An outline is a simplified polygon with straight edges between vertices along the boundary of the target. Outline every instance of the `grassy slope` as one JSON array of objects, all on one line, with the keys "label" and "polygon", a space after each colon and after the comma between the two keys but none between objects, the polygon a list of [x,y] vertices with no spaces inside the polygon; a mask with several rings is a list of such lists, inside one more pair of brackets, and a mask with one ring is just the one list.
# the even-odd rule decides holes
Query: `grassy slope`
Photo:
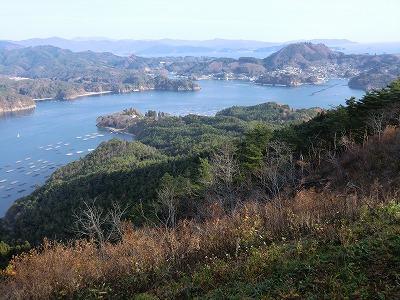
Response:
[{"label": "grassy slope", "polygon": [[229,298],[242,299],[246,298],[259,299],[264,297],[268,299],[278,298],[289,299],[318,299],[359,298],[364,299],[379,298],[394,299],[400,297],[399,277],[400,273],[400,206],[392,203],[371,214],[366,214],[354,224],[344,224],[337,239],[326,240],[322,237],[306,237],[297,241],[284,241],[262,246],[250,245],[241,251],[245,252],[237,257],[205,259],[193,272],[185,272],[176,279],[172,278],[155,285],[148,294],[164,298],[194,298],[225,299]]}]

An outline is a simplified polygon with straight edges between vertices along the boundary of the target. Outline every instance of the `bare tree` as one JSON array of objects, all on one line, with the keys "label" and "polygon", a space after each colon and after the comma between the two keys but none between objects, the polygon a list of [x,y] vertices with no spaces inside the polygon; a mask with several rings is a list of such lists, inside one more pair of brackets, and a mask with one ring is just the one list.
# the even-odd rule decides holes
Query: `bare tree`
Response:
[{"label": "bare tree", "polygon": [[166,173],[161,180],[160,186],[157,192],[157,200],[153,203],[155,211],[155,214],[159,221],[167,227],[176,227],[177,223],[178,212],[182,207],[182,199],[185,197],[190,197],[192,193],[192,189],[191,185],[190,180],[182,176],[174,177],[167,173]]},{"label": "bare tree", "polygon": [[128,208],[122,209],[118,203],[113,203],[112,207],[109,211],[105,212],[103,208],[94,205],[96,203],[89,204],[84,201],[84,207],[80,213],[74,213],[75,223],[75,232],[79,235],[96,241],[101,248],[108,242],[118,241],[122,236],[122,218]]},{"label": "bare tree", "polygon": [[296,177],[295,170],[295,166],[291,149],[288,145],[282,142],[277,141],[269,144],[267,148],[264,160],[262,164],[254,173],[255,176],[258,180],[262,188],[273,198],[280,199],[283,188],[287,185],[294,186]]},{"label": "bare tree", "polygon": [[176,227],[177,207],[179,203],[179,199],[177,193],[176,187],[172,181],[168,183],[164,183],[158,191],[157,196],[157,202],[161,205],[164,210],[165,207],[166,212],[166,216],[163,222],[166,226]]},{"label": "bare tree", "polygon": [[381,136],[385,128],[385,122],[387,119],[387,117],[385,113],[383,112],[374,112],[376,113],[371,113],[368,118],[367,124],[374,134],[378,135],[379,141],[381,138]]},{"label": "bare tree", "polygon": [[236,194],[235,179],[239,174],[239,165],[235,157],[235,149],[230,145],[224,145],[219,151],[214,153],[211,157],[210,162],[211,183],[210,186],[213,193],[217,196],[221,203],[224,207],[226,206],[230,209],[234,209],[237,203],[238,199]]}]

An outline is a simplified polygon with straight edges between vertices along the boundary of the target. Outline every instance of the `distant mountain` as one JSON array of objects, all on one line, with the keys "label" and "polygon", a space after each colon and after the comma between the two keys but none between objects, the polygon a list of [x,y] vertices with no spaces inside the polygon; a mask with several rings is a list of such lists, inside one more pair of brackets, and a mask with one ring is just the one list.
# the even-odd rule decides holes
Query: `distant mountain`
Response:
[{"label": "distant mountain", "polygon": [[308,43],[298,43],[289,45],[283,48],[265,59],[264,60],[265,66],[273,69],[291,66],[295,67],[299,67],[303,68],[309,65],[310,63],[321,62],[337,58],[340,54],[333,51],[324,44],[315,44],[306,42]]},{"label": "distant mountain", "polygon": [[290,44],[297,43],[307,42],[315,44],[323,44],[329,47],[337,47],[349,45],[354,45],[359,44],[359,43],[346,39],[313,39],[309,40],[301,40],[291,41],[286,44]]},{"label": "distant mountain", "polygon": [[224,52],[251,51],[258,48],[277,45],[277,43],[264,42],[247,40],[235,40],[217,39],[201,41],[189,40],[176,40],[172,39],[150,40],[113,40],[102,38],[89,38],[65,39],[56,37],[40,39],[39,38],[17,41],[15,43],[26,47],[31,46],[38,46],[49,45],[78,52],[90,50],[97,52],[111,52],[118,55],[125,55],[138,54],[146,56],[155,55],[166,55],[198,53],[204,54],[218,52]]},{"label": "distant mountain", "polygon": [[0,41],[0,50],[11,50],[16,49],[23,48],[23,46],[19,45],[18,44],[7,41]]}]

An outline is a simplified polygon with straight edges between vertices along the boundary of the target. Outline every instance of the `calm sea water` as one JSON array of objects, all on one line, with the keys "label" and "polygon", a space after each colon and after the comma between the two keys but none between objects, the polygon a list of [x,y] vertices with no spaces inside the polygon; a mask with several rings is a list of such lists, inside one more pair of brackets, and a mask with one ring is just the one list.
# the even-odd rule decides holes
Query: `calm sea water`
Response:
[{"label": "calm sea water", "polygon": [[81,98],[73,101],[44,101],[37,103],[37,107],[34,112],[16,116],[0,117],[0,218],[15,200],[30,193],[38,186],[42,185],[51,174],[59,167],[84,156],[94,149],[102,142],[115,137],[131,140],[132,136],[107,132],[96,127],[96,118],[101,115],[119,111],[126,108],[133,107],[137,108],[143,112],[150,110],[162,111],[177,115],[183,115],[191,113],[206,115],[212,115],[224,108],[234,105],[252,105],[270,101],[288,104],[294,108],[320,107],[327,108],[341,104],[350,96],[361,97],[364,93],[358,90],[353,90],[348,87],[346,80],[332,80],[323,85],[294,87],[295,88],[259,86],[250,83],[231,81],[200,81],[202,88],[201,92],[160,92],[154,91],[120,95],[107,95]]}]

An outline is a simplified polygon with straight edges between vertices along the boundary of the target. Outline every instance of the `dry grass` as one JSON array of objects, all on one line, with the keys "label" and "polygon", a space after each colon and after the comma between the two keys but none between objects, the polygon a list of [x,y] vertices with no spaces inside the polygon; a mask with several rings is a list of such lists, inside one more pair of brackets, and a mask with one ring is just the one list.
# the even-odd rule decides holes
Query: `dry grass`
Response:
[{"label": "dry grass", "polygon": [[[364,207],[374,207],[393,198],[385,187],[376,183],[362,189],[343,189],[343,192],[317,191],[313,189],[299,191],[294,198],[269,203],[248,202],[229,215],[223,214],[221,209],[215,204],[208,209],[213,212],[211,218],[205,222],[183,221],[174,229],[144,227],[136,230],[130,224],[126,224],[122,240],[117,244],[107,244],[100,249],[91,241],[79,241],[69,245],[45,241],[42,247],[14,258],[3,275],[3,281],[0,286],[0,297],[4,299],[48,299],[64,295],[71,296],[86,288],[105,283],[118,288],[127,277],[135,284],[128,285],[133,293],[154,288],[155,281],[162,281],[181,272],[194,267],[208,257],[235,256],[247,251],[248,247],[266,244],[284,239],[297,239],[303,236],[316,236],[323,239],[336,240],[345,244],[346,237],[341,232],[342,224],[357,218]],[[400,144],[398,130],[387,129],[377,145],[376,141],[369,141],[367,146],[361,147],[341,158],[341,162],[348,174],[355,174],[355,181],[362,182],[360,173],[372,168],[373,163],[380,164],[374,157],[384,151],[385,155],[394,152]]]},{"label": "dry grass", "polygon": [[[300,192],[294,199],[283,202],[279,207],[273,203],[262,204],[250,202],[230,215],[210,220],[201,224],[187,221],[181,223],[175,230],[162,228],[144,228],[135,230],[127,224],[122,241],[116,245],[108,244],[100,250],[91,242],[81,241],[68,245],[45,242],[42,248],[14,258],[5,273],[6,278],[0,291],[3,299],[47,299],[62,295],[72,295],[78,291],[103,282],[118,286],[120,280],[127,277],[135,278],[134,291],[139,292],[152,286],[151,277],[163,272],[172,274],[194,265],[208,257],[234,256],[245,250],[248,245],[264,244],[279,240],[297,238],[306,235],[316,235],[320,237],[340,240],[340,221],[354,218],[359,212],[366,199],[360,199],[354,195],[344,196],[335,196],[310,190]],[[376,205],[376,201],[368,198],[368,205]]]}]

